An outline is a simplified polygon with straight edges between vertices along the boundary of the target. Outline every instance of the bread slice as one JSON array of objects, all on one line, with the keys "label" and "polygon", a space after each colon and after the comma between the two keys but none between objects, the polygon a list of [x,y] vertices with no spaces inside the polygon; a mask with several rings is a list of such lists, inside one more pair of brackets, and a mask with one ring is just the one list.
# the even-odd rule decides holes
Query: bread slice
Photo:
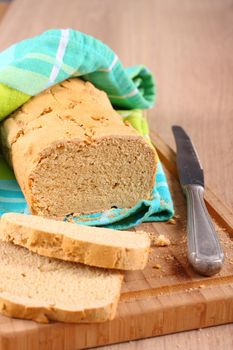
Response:
[{"label": "bread slice", "polygon": [[74,213],[87,213],[103,211],[112,207],[127,208],[134,206],[137,202],[143,199],[150,199],[155,179],[155,173],[158,160],[155,149],[129,124],[125,124],[120,116],[112,107],[106,93],[94,87],[91,83],[83,81],[77,78],[73,78],[56,85],[31,98],[27,103],[1,123],[0,127],[2,143],[2,150],[13,166],[16,177],[33,214],[50,217],[63,217],[67,214]]},{"label": "bread slice", "polygon": [[150,246],[150,239],[147,233],[142,232],[119,231],[103,228],[89,227],[82,225],[43,218],[38,216],[12,213],[7,213],[2,216],[1,221],[0,238],[5,241],[13,242],[13,243],[27,248],[32,251],[44,256],[53,257],[69,261],[78,262],[93,266],[115,269],[130,270],[134,270],[143,269],[147,263]]},{"label": "bread slice", "polygon": [[122,276],[120,273],[96,268],[91,268],[86,266],[40,256],[31,252],[26,249],[7,242],[0,241],[0,313],[8,316],[34,320],[45,324],[51,320],[66,322],[101,322],[112,319],[115,315],[121,288],[122,280]]}]

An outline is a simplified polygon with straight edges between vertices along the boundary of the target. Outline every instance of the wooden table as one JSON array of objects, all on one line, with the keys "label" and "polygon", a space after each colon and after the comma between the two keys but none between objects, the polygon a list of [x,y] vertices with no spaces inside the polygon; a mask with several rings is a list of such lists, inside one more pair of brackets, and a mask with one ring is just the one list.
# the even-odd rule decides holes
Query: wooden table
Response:
[{"label": "wooden table", "polygon": [[[156,77],[158,88],[157,105],[149,112],[151,129],[160,133],[164,140],[174,148],[174,142],[171,132],[171,124],[181,124],[192,137],[200,156],[205,170],[206,182],[227,205],[233,207],[233,188],[232,184],[233,172],[233,58],[233,2],[229,0],[178,0],[117,0],[65,0],[16,0],[8,6],[7,2],[0,3],[0,51],[18,40],[37,34],[46,29],[57,27],[72,27],[97,37],[112,47],[118,54],[125,65],[143,63],[151,69]],[[233,324],[170,335],[105,347],[101,349],[157,349],[214,350],[233,348]]]}]

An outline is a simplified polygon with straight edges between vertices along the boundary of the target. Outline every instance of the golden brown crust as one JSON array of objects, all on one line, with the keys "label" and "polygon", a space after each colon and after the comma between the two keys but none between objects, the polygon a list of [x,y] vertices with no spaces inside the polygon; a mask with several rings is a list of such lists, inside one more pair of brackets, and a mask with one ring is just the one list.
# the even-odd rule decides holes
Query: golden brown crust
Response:
[{"label": "golden brown crust", "polygon": [[[105,305],[101,307],[82,310],[66,310],[53,306],[48,305],[46,306],[33,306],[24,304],[21,302],[17,302],[17,297],[8,295],[9,297],[4,296],[3,297],[4,293],[0,293],[0,313],[6,316],[26,319],[33,320],[39,323],[48,323],[51,321],[57,321],[71,323],[79,323],[100,322],[104,322],[108,320],[112,320],[115,316],[120,295],[120,291],[119,293],[111,304]],[[119,277],[119,292],[120,290],[123,276]],[[29,301],[32,303],[32,300]]]},{"label": "golden brown crust", "polygon": [[[11,162],[18,182],[23,192],[33,214],[53,216],[62,216],[71,212],[84,213],[96,212],[116,206],[125,208],[134,206],[141,199],[148,199],[153,188],[157,158],[154,148],[144,140],[131,125],[123,123],[122,119],[113,108],[105,93],[97,89],[90,83],[74,78],[59,84],[30,99],[27,103],[3,122],[1,126],[1,135],[4,152]],[[96,147],[107,142],[110,137],[111,140],[118,139],[119,144],[131,142],[131,148],[128,153],[133,155],[130,164],[125,164],[126,168],[134,169],[134,173],[142,172],[147,168],[143,180],[140,184],[140,173],[137,177],[134,190],[130,191],[133,195],[129,196],[125,189],[125,196],[119,195],[118,203],[110,203],[114,195],[109,194],[109,200],[101,206],[97,201],[100,191],[104,187],[97,185],[98,190],[93,194],[95,201],[87,199],[87,206],[81,198],[80,203],[74,206],[73,200],[66,200],[66,203],[71,203],[70,207],[56,205],[48,202],[48,198],[42,194],[44,187],[41,183],[36,184],[37,180],[42,178],[44,182],[48,181],[41,170],[43,162],[47,156],[48,167],[53,163],[54,157],[59,157],[60,167],[56,174],[61,174],[61,167],[65,168],[59,148],[66,148],[68,155],[73,152],[67,147],[69,143],[76,144],[73,154],[77,154],[80,147],[80,154],[86,152],[84,147],[91,146]],[[77,185],[77,179],[73,179],[74,189],[80,192]],[[96,161],[95,173],[102,175],[102,173],[98,173],[98,167],[101,162]],[[136,158],[140,158],[140,153],[144,159],[134,164]],[[124,177],[118,181],[114,181],[124,186]],[[55,179],[52,187],[61,187]],[[134,152],[135,143],[140,144],[138,150]],[[112,189],[114,185],[110,180],[108,189]],[[122,164],[122,159],[119,159],[120,166],[116,166],[118,170]],[[112,165],[107,171],[111,175]],[[117,159],[121,153],[118,147]],[[103,153],[101,146],[98,153]],[[111,146],[108,152],[112,153]],[[48,155],[53,152],[52,158]],[[51,199],[54,203],[59,201]],[[72,168],[72,174],[76,171]],[[107,164],[111,158],[110,154]],[[66,193],[71,191],[65,189]],[[77,156],[74,161],[77,163]],[[90,166],[88,171],[92,171]],[[103,195],[103,199],[108,196]],[[100,203],[104,203],[101,198]]]},{"label": "golden brown crust", "polygon": [[56,258],[68,261],[79,262],[87,265],[105,268],[127,270],[139,270],[144,268],[148,260],[150,245],[150,237],[145,233],[136,233],[144,237],[142,247],[127,248],[119,246],[112,246],[109,244],[95,242],[85,241],[70,237],[64,234],[56,233],[51,234],[48,229],[43,228],[39,230],[17,222],[11,217],[10,214],[3,215],[1,221],[1,239],[24,247],[40,255]]}]

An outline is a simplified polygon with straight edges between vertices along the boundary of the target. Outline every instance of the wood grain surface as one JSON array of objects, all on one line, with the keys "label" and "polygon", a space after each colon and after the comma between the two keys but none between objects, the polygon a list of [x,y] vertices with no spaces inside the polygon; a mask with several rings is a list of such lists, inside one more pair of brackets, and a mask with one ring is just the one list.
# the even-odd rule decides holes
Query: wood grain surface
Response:
[{"label": "wood grain surface", "polygon": [[[233,188],[232,184],[233,166],[233,81],[232,77],[233,67],[233,2],[229,0],[178,0],[126,0],[94,0],[90,1],[80,0],[15,0],[2,19],[0,26],[0,50],[20,39],[37,34],[46,29],[56,27],[72,27],[98,37],[115,49],[125,65],[142,63],[147,65],[155,75],[158,87],[157,105],[150,112],[150,125],[152,130],[158,131],[169,145],[174,146],[171,130],[171,124],[180,124],[189,132],[197,148],[205,170],[206,182],[229,206],[233,207]],[[107,347],[113,349],[179,349],[196,350],[200,348],[216,350],[233,347],[233,325],[226,325],[203,330],[165,336]],[[0,17],[2,7],[6,4],[0,6]]]},{"label": "wood grain surface", "polygon": [[81,0],[15,0],[2,22],[1,27],[0,50],[17,40],[37,34],[46,29],[57,27],[72,27],[97,37],[112,47],[118,54],[125,65],[130,65],[140,63],[146,64],[153,72],[156,78],[158,89],[157,105],[150,113],[150,126],[159,132],[167,143],[174,147],[174,143],[171,131],[171,124],[182,124],[190,134],[198,150],[205,170],[206,182],[221,197],[233,207],[233,188],[232,184],[233,168],[233,101],[232,97],[233,87],[232,73],[233,69],[233,4],[232,0],[162,0],[93,0],[89,1]]},{"label": "wood grain surface", "polygon": [[[222,246],[225,252],[225,263],[220,273],[208,278],[203,277],[194,272],[187,260],[186,237],[186,203],[178,181],[177,173],[175,167],[175,153],[165,144],[158,134],[152,133],[152,139],[163,162],[174,203],[176,214],[173,219],[167,222],[144,223],[134,229],[143,230],[150,233],[152,243],[148,263],[144,271],[126,271],[116,316],[113,321],[100,324],[73,324],[52,323],[48,325],[43,325],[28,321],[12,319],[7,317],[0,316],[0,350],[30,350],[33,343],[33,350],[51,350],[51,344],[56,345],[56,350],[68,350],[89,348],[95,346],[116,343],[123,341],[162,335],[175,332],[233,322],[233,214],[220,201],[216,201],[208,189],[206,189],[206,202],[210,205],[208,197],[212,201],[211,205],[215,228],[218,233]],[[155,243],[159,235],[163,235],[169,239],[171,243],[167,246],[159,246]],[[225,210],[225,218],[215,214]]]},{"label": "wood grain surface", "polygon": [[0,22],[3,17],[7,9],[9,4],[4,2],[0,2]]}]

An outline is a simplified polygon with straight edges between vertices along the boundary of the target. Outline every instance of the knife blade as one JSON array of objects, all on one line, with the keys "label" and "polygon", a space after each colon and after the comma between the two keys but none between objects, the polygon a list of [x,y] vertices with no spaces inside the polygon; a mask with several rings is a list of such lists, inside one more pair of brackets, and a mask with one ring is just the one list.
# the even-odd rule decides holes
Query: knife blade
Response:
[{"label": "knife blade", "polygon": [[179,126],[173,125],[172,129],[175,139],[177,151],[177,155],[176,160],[180,183],[185,194],[187,202],[187,231],[188,253],[188,260],[195,270],[200,274],[206,276],[210,276],[219,272],[223,265],[224,259],[224,255],[216,232],[213,223],[205,205],[204,198],[204,172],[197,153],[193,144],[186,132]]}]

